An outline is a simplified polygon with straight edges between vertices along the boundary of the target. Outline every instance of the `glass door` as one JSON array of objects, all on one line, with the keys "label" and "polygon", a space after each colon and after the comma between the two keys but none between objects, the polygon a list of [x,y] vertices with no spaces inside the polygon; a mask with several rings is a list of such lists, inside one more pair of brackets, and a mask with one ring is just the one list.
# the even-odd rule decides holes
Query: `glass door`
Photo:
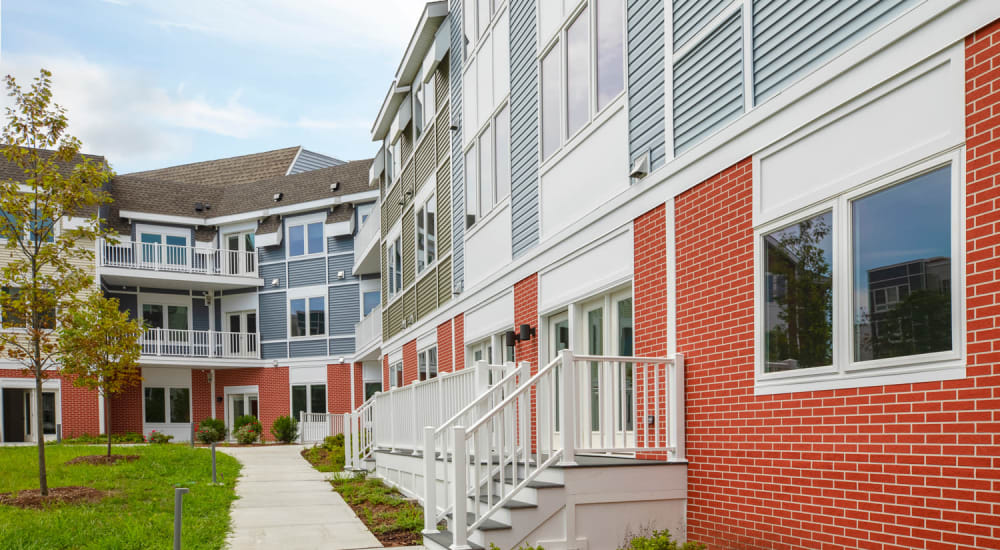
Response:
[{"label": "glass door", "polygon": [[229,333],[225,339],[226,352],[236,354],[248,352],[252,353],[257,351],[257,316],[256,312],[232,312],[227,315],[228,328],[227,329]]},{"label": "glass door", "polygon": [[[37,433],[36,427],[38,418],[36,413],[35,396],[34,390],[23,390],[24,420],[24,441],[38,441],[35,437]],[[51,391],[42,391],[42,413],[43,435],[52,435],[56,434],[56,426],[57,422],[56,413],[56,393]]]},{"label": "glass door", "polygon": [[243,232],[241,233],[232,233],[227,235],[225,240],[226,246],[225,273],[232,275],[243,275],[256,272],[255,259],[255,255],[254,232]]},{"label": "glass door", "polygon": [[148,327],[144,337],[143,352],[151,354],[176,355],[190,355],[189,314],[188,307],[182,305],[142,304],[142,318]]},{"label": "glass door", "polygon": [[227,425],[231,439],[232,438],[234,429],[235,421],[238,417],[249,415],[259,419],[258,393],[240,393],[238,394],[229,394],[227,412],[228,412]]}]

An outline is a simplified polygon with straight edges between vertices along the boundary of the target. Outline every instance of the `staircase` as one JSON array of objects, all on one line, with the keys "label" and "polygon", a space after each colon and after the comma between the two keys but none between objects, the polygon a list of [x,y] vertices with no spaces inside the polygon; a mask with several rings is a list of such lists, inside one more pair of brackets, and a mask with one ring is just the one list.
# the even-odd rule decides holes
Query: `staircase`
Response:
[{"label": "staircase", "polygon": [[469,369],[374,396],[354,413],[345,417],[349,467],[372,470],[375,475],[424,503],[425,545],[429,548],[465,549],[488,548],[491,543],[504,550],[528,543],[553,548],[614,548],[623,541],[626,530],[650,524],[682,534],[686,491],[686,463],[683,457],[683,359],[584,356],[565,351],[531,376],[529,364],[493,366],[480,363]]}]

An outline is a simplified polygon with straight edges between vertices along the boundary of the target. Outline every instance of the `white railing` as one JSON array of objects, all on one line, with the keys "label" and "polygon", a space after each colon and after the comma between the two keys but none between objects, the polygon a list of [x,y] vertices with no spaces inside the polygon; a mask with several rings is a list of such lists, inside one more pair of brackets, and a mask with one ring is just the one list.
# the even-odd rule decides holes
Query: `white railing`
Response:
[{"label": "white railing", "polygon": [[164,329],[153,328],[145,331],[140,340],[143,356],[210,358],[259,358],[258,334],[254,333]]},{"label": "white railing", "polygon": [[437,520],[450,511],[454,548],[466,547],[469,533],[479,527],[523,488],[556,462],[575,463],[577,454],[630,455],[679,461],[684,460],[684,358],[679,355],[674,359],[575,355],[566,349],[558,357],[527,380],[519,377],[516,388],[508,391],[502,401],[468,426],[453,425],[450,442],[442,451],[438,451],[435,426],[425,427],[425,477],[431,470],[426,457],[438,452],[451,457],[450,472],[445,481],[446,506],[438,507],[432,482],[424,486],[425,532],[436,530]]},{"label": "white railing", "polygon": [[374,308],[360,321],[356,325],[356,329],[355,333],[356,343],[355,349],[360,350],[365,350],[370,344],[381,340],[382,332],[382,309],[380,304]]},{"label": "white railing", "polygon": [[375,396],[372,396],[354,412],[344,414],[345,438],[345,469],[358,470],[363,469],[363,461],[371,455],[374,449],[374,414]]},{"label": "white railing", "polygon": [[97,245],[99,266],[177,273],[185,273],[248,277],[258,277],[256,251],[242,251],[129,241],[115,243],[99,238]]},{"label": "white railing", "polygon": [[327,436],[333,436],[344,433],[344,420],[345,415],[341,414],[327,413],[309,413],[302,411],[299,415],[299,428],[300,442],[322,442]]}]

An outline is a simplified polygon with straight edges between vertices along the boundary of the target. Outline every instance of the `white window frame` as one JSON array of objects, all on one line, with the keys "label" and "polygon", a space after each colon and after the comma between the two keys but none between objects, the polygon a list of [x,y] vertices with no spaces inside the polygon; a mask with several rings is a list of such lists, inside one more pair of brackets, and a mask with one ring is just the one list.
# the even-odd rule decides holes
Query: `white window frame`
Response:
[{"label": "white window frame", "polygon": [[[401,387],[403,380],[403,360],[398,360],[398,361],[390,363],[389,368],[389,388]],[[401,383],[397,385],[397,377]]]},{"label": "white window frame", "polygon": [[[466,224],[466,236],[480,226],[496,211],[508,203],[511,193],[512,180],[509,184],[505,194],[501,195],[498,188],[496,148],[496,120],[502,111],[508,109],[508,127],[510,124],[508,102],[505,98],[491,114],[486,124],[470,142],[468,147],[463,151],[463,159],[471,152],[476,156],[475,184],[476,190],[475,212],[476,220],[471,226],[467,223],[466,218],[470,211],[467,203],[465,207],[465,214],[462,221]],[[488,176],[490,178],[489,189],[493,196],[490,207],[484,211],[481,207],[483,186],[480,178],[483,168],[480,140],[489,133],[489,152],[490,164]],[[469,173],[466,171],[463,188],[468,199]],[[508,161],[511,162],[511,138],[507,135],[508,147]],[[509,166],[508,173],[513,172]]]},{"label": "white window frame", "polygon": [[[768,394],[957,379],[965,377],[965,263],[965,182],[962,149],[958,148],[926,159],[869,181],[860,182],[829,198],[754,228],[754,279],[755,393]],[[865,361],[854,361],[853,300],[853,269],[851,205],[853,201],[903,183],[950,164],[951,175],[951,281],[952,349],[948,351]],[[794,225],[825,211],[831,211],[833,223],[833,304],[832,365],[769,373],[765,372],[765,309],[763,301],[767,294],[763,237],[771,232]]]},{"label": "white window frame", "polygon": [[[418,352],[418,373],[417,380],[420,381],[436,378],[439,374],[439,358],[437,345],[432,345]],[[429,365],[430,352],[434,351],[434,367],[433,372],[429,370],[430,363]]]},{"label": "white window frame", "polygon": [[[189,386],[167,385],[148,385],[142,384],[142,420],[144,426],[152,427],[173,425],[174,426],[191,424],[188,422],[171,422],[170,418],[170,389],[184,389],[188,390],[188,416],[189,420],[193,419],[193,389]],[[146,406],[145,389],[164,389],[164,422],[148,422],[146,419]]]},{"label": "white window frame", "polygon": [[[559,110],[558,123],[559,143],[547,156],[542,147],[544,134],[541,95],[538,114],[539,134],[538,154],[542,172],[553,160],[561,157],[561,153],[569,144],[577,142],[594,127],[595,121],[601,118],[603,114],[619,105],[628,88],[627,67],[628,63],[627,46],[627,18],[624,11],[622,17],[623,27],[622,62],[623,89],[603,106],[598,106],[598,88],[597,75],[598,43],[596,39],[597,21],[597,4],[602,0],[585,0],[567,12],[560,26],[548,37],[538,36],[539,43],[543,46],[537,50],[536,69],[539,76],[539,94],[541,90],[543,74],[542,63],[546,56],[555,49],[559,65]],[[568,64],[567,31],[578,19],[584,10],[587,10],[588,26],[589,79],[588,86],[588,120],[572,133],[568,133],[568,96],[569,90],[567,68]],[[627,10],[626,2],[622,1],[622,9]]]},{"label": "white window frame", "polygon": [[392,229],[386,235],[385,242],[387,243],[386,248],[386,272],[385,274],[388,278],[388,299],[384,299],[384,306],[390,304],[400,296],[403,292],[402,275],[401,270],[403,266],[401,261],[399,275],[400,283],[399,288],[395,288],[395,279],[394,275],[396,270],[393,264],[394,251],[397,246],[397,242],[400,249],[400,256],[402,259],[401,216]]},{"label": "white window frame", "polygon": [[[301,216],[290,217],[285,220],[285,232],[286,254],[289,260],[297,260],[309,258],[325,256],[327,247],[325,227],[326,213],[323,212]],[[319,223],[323,234],[321,240],[321,250],[317,252],[310,252],[308,248],[308,226],[315,223]],[[304,249],[304,253],[300,255],[292,255],[290,234],[292,227],[303,226]]]},{"label": "white window frame", "polygon": [[138,319],[143,320],[143,311],[144,305],[161,305],[164,309],[164,330],[168,330],[167,323],[167,312],[166,307],[171,306],[186,307],[188,319],[187,321],[188,331],[193,331],[193,297],[186,295],[158,294],[141,293],[137,295],[137,310],[136,314]]},{"label": "white window frame", "polygon": [[[312,286],[292,289],[287,292],[286,301],[286,312],[287,326],[286,330],[288,339],[296,341],[313,340],[326,338],[329,333],[329,314],[328,291],[327,286]],[[291,329],[292,325],[291,318],[291,301],[299,299],[304,299],[306,303],[306,331],[308,334],[309,328],[309,313],[310,315],[309,303],[311,298],[321,298],[323,305],[323,311],[324,331],[320,334],[309,334],[298,336],[293,336]]]},{"label": "white window frame", "polygon": [[[437,225],[439,206],[436,201],[436,178],[432,175],[429,182],[425,184],[418,200],[414,201],[414,242],[415,268],[418,275],[430,270],[435,266],[439,258],[437,242],[439,237]],[[429,261],[428,256],[427,236],[429,227],[427,212],[427,205],[433,200],[435,204],[434,229],[435,254],[433,259]],[[421,234],[419,223],[422,216],[424,225],[423,233],[424,241],[424,250],[421,259],[421,251],[418,245]],[[419,264],[422,259],[425,265]]]},{"label": "white window frame", "polygon": [[[326,403],[324,403],[324,408],[328,414],[329,392],[329,388],[325,382],[319,381],[314,382],[298,382],[289,384],[289,413],[291,416],[294,412],[293,397],[294,388],[298,386],[304,386],[306,389],[306,408],[304,412],[311,414],[313,413],[312,400],[312,393],[311,388],[314,386],[323,386],[325,390]],[[293,417],[297,420],[298,420],[298,417]]]},{"label": "white window frame", "polygon": [[[475,50],[484,42],[484,38],[490,34],[499,14],[503,13],[506,8],[506,0],[486,0],[490,3],[491,13],[489,19],[486,23],[485,28],[481,29],[479,22],[479,3],[483,0],[463,0],[462,5],[462,32],[463,38],[468,38],[469,42],[465,45],[464,52],[464,58],[467,62],[473,56]],[[471,30],[473,34],[470,37],[467,32],[469,20],[472,22]]]}]

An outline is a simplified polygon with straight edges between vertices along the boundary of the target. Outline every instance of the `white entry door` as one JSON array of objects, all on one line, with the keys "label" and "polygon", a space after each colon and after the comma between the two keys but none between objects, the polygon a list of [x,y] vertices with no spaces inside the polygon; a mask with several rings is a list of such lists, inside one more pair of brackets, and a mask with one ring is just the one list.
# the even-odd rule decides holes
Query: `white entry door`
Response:
[{"label": "white entry door", "polygon": [[227,406],[227,426],[231,439],[234,429],[234,424],[236,419],[242,416],[249,415],[259,419],[258,393],[240,393],[238,394],[229,394]]}]

